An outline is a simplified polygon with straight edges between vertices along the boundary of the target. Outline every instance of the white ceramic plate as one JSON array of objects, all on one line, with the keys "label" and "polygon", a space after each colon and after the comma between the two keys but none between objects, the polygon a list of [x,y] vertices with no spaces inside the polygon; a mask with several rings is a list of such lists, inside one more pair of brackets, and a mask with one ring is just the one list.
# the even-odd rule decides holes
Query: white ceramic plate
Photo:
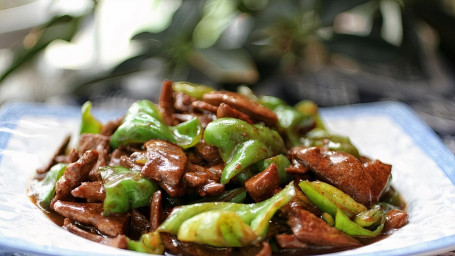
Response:
[{"label": "white ceramic plate", "polygon": [[[455,159],[453,154],[444,146],[436,135],[423,123],[409,107],[400,103],[387,102],[326,109],[321,112],[331,132],[347,135],[363,154],[393,165],[393,184],[397,190],[401,192],[408,204],[409,224],[396,232],[392,236],[367,246],[339,253],[343,255],[405,255],[434,254],[455,250]],[[61,229],[46,217],[28,198],[26,188],[36,169],[47,161],[66,134],[71,133],[76,134],[79,128],[79,109],[70,107],[51,107],[37,104],[19,103],[9,103],[0,109],[0,252],[19,252],[33,255],[145,255],[108,247],[81,238]],[[96,116],[104,121],[120,116],[124,111],[93,111]]]}]

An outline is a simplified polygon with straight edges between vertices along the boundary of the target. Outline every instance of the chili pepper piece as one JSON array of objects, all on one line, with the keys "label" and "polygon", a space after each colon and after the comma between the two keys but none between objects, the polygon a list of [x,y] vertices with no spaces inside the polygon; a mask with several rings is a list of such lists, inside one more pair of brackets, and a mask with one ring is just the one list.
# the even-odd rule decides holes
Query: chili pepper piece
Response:
[{"label": "chili pepper piece", "polygon": [[310,200],[312,202],[323,212],[329,213],[330,215],[335,216],[337,211],[337,207],[334,203],[324,196],[313,187],[311,182],[307,181],[300,181],[299,186],[304,193]]},{"label": "chili pepper piece", "polygon": [[[293,181],[281,191],[270,198],[259,203],[247,204],[243,204],[224,202],[199,203],[195,204],[182,206],[174,209],[165,221],[159,226],[158,231],[162,232],[166,232],[174,234],[178,234],[182,224],[188,219],[205,212],[216,211],[229,211],[238,215],[243,222],[250,226],[256,235],[258,240],[264,239],[267,233],[270,218],[271,219],[276,211],[289,202],[295,195],[295,191]],[[212,234],[215,236],[218,234]]]},{"label": "chili pepper piece", "polygon": [[337,209],[336,215],[335,218],[335,228],[352,236],[364,238],[377,236],[382,230],[384,228],[384,224],[385,218],[383,218],[383,219],[376,229],[372,231],[364,228],[349,219],[349,217],[344,214],[340,209]]},{"label": "chili pepper piece", "polygon": [[64,173],[68,164],[58,163],[60,164],[53,165],[47,173],[44,179],[40,181],[36,182],[36,184],[33,188],[33,193],[35,193],[37,197],[37,201],[40,205],[42,207],[47,209],[50,205],[51,201],[55,194],[55,187],[57,182]]},{"label": "chili pepper piece", "polygon": [[163,244],[162,243],[161,238],[159,232],[152,232],[141,235],[141,236],[138,241],[137,241],[127,238],[127,246],[128,250],[152,254],[156,254],[160,255],[163,254],[165,249]]},{"label": "chili pepper piece", "polygon": [[212,210],[213,211],[204,212],[194,216],[183,222],[178,232],[178,239],[182,241],[194,242],[219,247],[242,247],[250,244],[258,237],[253,231],[250,226],[243,222],[241,218],[235,213],[230,211]]},{"label": "chili pepper piece", "polygon": [[197,117],[195,117],[187,121],[179,124],[170,128],[173,134],[176,144],[185,149],[195,146],[199,142],[201,141],[202,137],[202,126]]},{"label": "chili pepper piece", "polygon": [[300,242],[323,246],[328,246],[336,248],[349,247],[357,247],[361,245],[360,242],[348,235],[335,228],[328,225],[325,221],[311,213],[303,209],[293,208],[287,223],[295,236]]},{"label": "chili pepper piece", "polygon": [[221,157],[226,164],[221,177],[220,183],[225,184],[236,175],[249,166],[259,161],[275,155],[279,154],[285,150],[284,143],[281,137],[277,132],[259,124],[253,125],[249,124],[245,121],[233,118],[220,118],[208,124],[204,132],[204,140],[207,144],[217,146]]},{"label": "chili pepper piece", "polygon": [[86,133],[90,133],[99,134],[103,128],[103,124],[92,115],[91,110],[92,104],[89,100],[82,105],[81,110],[82,117],[80,129],[80,134]]},{"label": "chili pepper piece", "polygon": [[318,206],[321,211],[329,213],[335,220],[335,228],[352,236],[361,237],[374,237],[378,235],[381,231],[384,226],[384,218],[374,231],[369,230],[362,227],[349,219],[349,218],[342,210],[337,207],[337,205],[327,198],[325,193],[323,194],[319,192],[313,187],[311,182],[307,181],[303,181],[299,183],[299,186],[302,190],[314,204]]},{"label": "chili pepper piece", "polygon": [[327,130],[323,121],[319,113],[319,109],[317,105],[313,101],[309,100],[303,100],[299,102],[298,102],[294,107],[300,112],[306,115],[311,116],[314,118],[315,123],[316,127],[314,128],[318,128],[323,130]]},{"label": "chili pepper piece", "polygon": [[316,190],[327,198],[332,202],[340,209],[349,217],[356,215],[368,210],[365,206],[357,202],[352,198],[339,189],[327,183],[318,181],[314,181],[310,183]]},{"label": "chili pepper piece", "polygon": [[132,104],[128,110],[123,122],[117,130],[115,131],[110,140],[111,146],[116,149],[119,146],[134,143],[143,143],[151,139],[161,139],[178,145],[184,148],[192,147],[200,141],[202,136],[202,126],[196,117],[186,122],[181,123],[175,126],[167,126],[163,121],[161,115],[157,106],[151,102],[146,100],[141,100]]},{"label": "chili pepper piece", "polygon": [[197,84],[192,83],[184,81],[177,81],[179,82],[174,82],[172,87],[174,91],[184,93],[197,99],[201,100],[203,99],[203,95],[210,92],[215,90],[213,88],[205,85]]},{"label": "chili pepper piece", "polygon": [[314,129],[307,133],[305,137],[300,140],[301,145],[308,147],[322,147],[332,151],[344,152],[352,155],[359,159],[360,159],[360,154],[358,150],[352,143],[348,137],[337,135],[330,134],[327,130],[319,129]]},{"label": "chili pepper piece", "polygon": [[156,184],[146,178],[142,178],[139,172],[134,172],[127,168],[120,166],[107,166],[103,167],[100,167],[101,176],[104,182],[105,191],[106,195],[103,206],[104,208],[104,215],[108,216],[114,213],[118,213],[127,212],[128,210],[148,205],[151,197],[159,188]]},{"label": "chili pepper piece", "polygon": [[299,111],[295,108],[288,105],[282,100],[278,98],[270,96],[264,96],[260,98],[260,102],[267,107],[272,110],[277,115],[278,119],[278,127],[281,133],[284,133],[289,141],[291,146],[296,146],[301,144],[299,140],[303,135],[300,131],[305,131],[311,129],[314,123],[314,119],[311,115],[306,115]]},{"label": "chili pepper piece", "polygon": [[362,227],[370,227],[375,225],[381,222],[385,216],[385,212],[382,210],[380,205],[376,205],[371,208],[371,209],[364,211],[360,213],[355,216],[354,221],[357,224]]}]

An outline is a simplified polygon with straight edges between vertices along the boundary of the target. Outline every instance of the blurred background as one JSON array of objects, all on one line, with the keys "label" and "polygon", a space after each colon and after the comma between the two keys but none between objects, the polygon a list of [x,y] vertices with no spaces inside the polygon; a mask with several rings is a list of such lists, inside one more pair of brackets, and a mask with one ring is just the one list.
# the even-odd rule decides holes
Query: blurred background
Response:
[{"label": "blurred background", "polygon": [[145,98],[157,100],[163,79],[184,80],[232,90],[239,85],[247,85],[257,93],[278,96],[293,104],[302,99],[310,99],[323,107],[387,100],[401,101],[411,106],[435,131],[450,149],[455,153],[455,0],[279,0],[98,0],[0,0],[0,105],[10,101],[30,101],[58,105],[79,105],[90,99],[98,108],[127,107],[135,100]]}]

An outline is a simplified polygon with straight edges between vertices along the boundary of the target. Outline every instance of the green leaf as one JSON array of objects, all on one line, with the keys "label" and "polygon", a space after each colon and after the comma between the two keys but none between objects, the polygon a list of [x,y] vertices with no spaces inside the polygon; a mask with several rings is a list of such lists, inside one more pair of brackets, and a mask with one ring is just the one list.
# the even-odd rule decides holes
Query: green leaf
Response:
[{"label": "green leaf", "polygon": [[12,62],[0,76],[0,83],[6,79],[11,74],[17,69],[26,63],[30,61],[39,53],[47,47],[52,41],[57,40],[71,41],[79,28],[82,17],[75,17],[67,15],[55,16],[49,22],[33,31],[38,37],[32,46],[26,47],[22,44],[20,46],[15,52]]}]

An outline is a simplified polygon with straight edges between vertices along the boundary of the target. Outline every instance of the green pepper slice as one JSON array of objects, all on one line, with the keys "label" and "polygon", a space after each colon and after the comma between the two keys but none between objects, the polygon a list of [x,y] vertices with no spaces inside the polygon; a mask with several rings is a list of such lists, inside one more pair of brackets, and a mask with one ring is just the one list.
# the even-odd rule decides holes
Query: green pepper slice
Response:
[{"label": "green pepper slice", "polygon": [[204,140],[207,144],[217,146],[219,150],[220,155],[226,164],[221,177],[220,183],[225,184],[229,182],[232,178],[246,168],[259,161],[273,156],[279,154],[285,150],[284,142],[281,137],[276,131],[272,130],[265,126],[259,124],[253,125],[239,119],[233,118],[220,118],[208,124],[204,132]]},{"label": "green pepper slice", "polygon": [[157,106],[151,102],[143,99],[132,104],[119,128],[113,134],[110,141],[112,147],[117,148],[118,146],[133,143],[143,143],[151,139],[161,139],[169,142],[174,143],[183,148],[188,148],[197,144],[202,139],[202,126],[196,117],[192,119],[174,126],[167,126],[163,121],[161,115]]},{"label": "green pepper slice", "polygon": [[99,134],[103,128],[103,124],[92,115],[91,110],[92,104],[89,100],[82,105],[81,110],[81,119],[80,134],[85,133]]},{"label": "green pepper slice", "polygon": [[106,196],[104,202],[104,214],[107,216],[116,213],[120,213],[128,211],[128,210],[148,205],[151,197],[159,188],[155,183],[145,178],[142,178],[139,172],[134,172],[127,168],[120,166],[104,166],[99,169],[103,180]]},{"label": "green pepper slice", "polygon": [[[248,226],[254,233],[255,238],[254,241],[258,241],[264,239],[267,233],[269,221],[278,210],[292,199],[295,195],[295,190],[292,182],[281,191],[270,198],[259,203],[248,204],[244,204],[225,202],[220,202],[200,203],[182,206],[173,210],[169,217],[159,226],[158,231],[179,234],[178,238],[180,239],[180,234],[184,234],[185,241],[196,241],[202,243],[225,247],[239,246],[239,243],[246,246],[245,242],[238,241],[243,234],[248,236],[247,241],[252,241],[251,234],[244,224]],[[200,240],[187,233],[193,231],[199,234],[200,232],[204,233],[204,239]],[[242,225],[233,223],[225,218],[236,220],[241,220]],[[202,217],[195,217],[203,213]],[[185,226],[189,230],[182,230]],[[188,221],[184,226],[181,225]]]}]

